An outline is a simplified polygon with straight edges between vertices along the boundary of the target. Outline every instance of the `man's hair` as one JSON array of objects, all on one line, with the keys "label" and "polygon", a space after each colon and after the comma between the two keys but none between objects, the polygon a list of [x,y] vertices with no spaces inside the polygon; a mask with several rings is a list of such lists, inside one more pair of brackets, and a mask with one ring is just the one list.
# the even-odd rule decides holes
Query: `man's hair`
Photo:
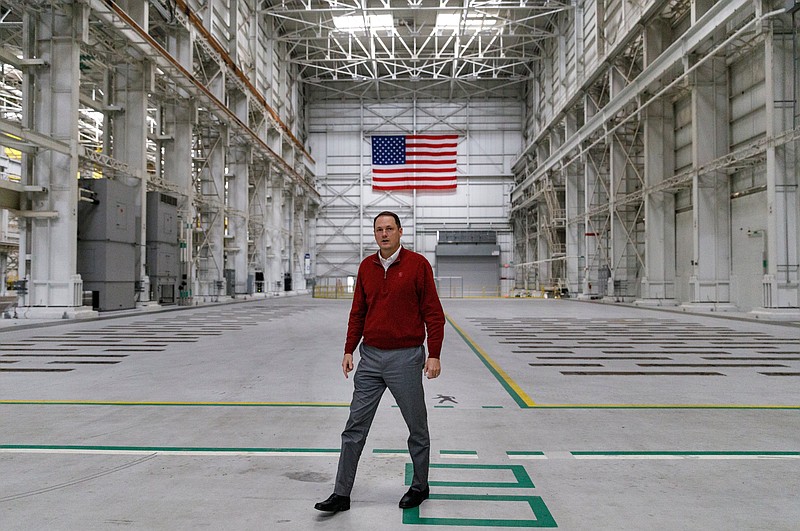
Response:
[{"label": "man's hair", "polygon": [[397,214],[393,212],[389,211],[384,211],[375,216],[375,217],[373,221],[373,228],[374,228],[378,218],[385,216],[389,216],[393,217],[396,223],[397,227],[397,228],[401,228],[401,223],[399,218]]}]

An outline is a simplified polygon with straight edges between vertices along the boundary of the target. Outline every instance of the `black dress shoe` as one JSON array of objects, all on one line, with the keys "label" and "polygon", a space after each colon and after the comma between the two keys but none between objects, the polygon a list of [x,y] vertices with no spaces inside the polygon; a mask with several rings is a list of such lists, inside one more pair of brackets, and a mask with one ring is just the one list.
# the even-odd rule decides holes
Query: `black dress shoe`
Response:
[{"label": "black dress shoe", "polygon": [[428,499],[430,495],[430,490],[428,486],[422,491],[416,490],[412,488],[409,489],[402,498],[399,503],[399,507],[404,509],[409,508],[413,508],[419,506],[424,500]]},{"label": "black dress shoe", "polygon": [[329,512],[335,512],[346,511],[350,509],[350,496],[341,496],[334,493],[326,500],[315,504],[314,508],[320,511]]}]

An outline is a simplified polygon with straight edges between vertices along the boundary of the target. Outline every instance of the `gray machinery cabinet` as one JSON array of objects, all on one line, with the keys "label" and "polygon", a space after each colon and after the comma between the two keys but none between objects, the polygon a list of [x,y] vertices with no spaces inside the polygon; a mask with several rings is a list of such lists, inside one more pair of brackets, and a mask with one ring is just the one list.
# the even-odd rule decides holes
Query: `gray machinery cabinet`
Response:
[{"label": "gray machinery cabinet", "polygon": [[102,179],[79,179],[79,187],[93,195],[94,201],[80,201],[78,209],[78,226],[77,271],[82,277],[84,290],[92,292],[92,305],[94,309],[101,311],[135,308],[136,254],[136,189],[116,180]]},{"label": "gray machinery cabinet", "polygon": [[147,222],[146,237],[147,237],[145,270],[150,280],[151,300],[155,300],[160,303],[173,303],[177,302],[180,270],[179,237],[179,230],[177,210],[177,198],[160,192],[152,191],[147,193]]}]

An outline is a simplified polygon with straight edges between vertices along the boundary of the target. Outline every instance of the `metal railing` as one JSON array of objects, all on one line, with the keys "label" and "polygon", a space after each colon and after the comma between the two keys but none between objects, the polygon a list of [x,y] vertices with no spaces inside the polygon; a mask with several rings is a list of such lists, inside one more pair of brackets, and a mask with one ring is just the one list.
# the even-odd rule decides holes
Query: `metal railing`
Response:
[{"label": "metal railing", "polygon": [[[469,285],[465,287],[463,277],[455,276],[451,277],[434,277],[439,298],[467,298],[502,297],[502,290],[500,285]],[[351,277],[324,277],[316,279],[312,293],[314,298],[337,299],[352,299],[355,278]]]},{"label": "metal railing", "polygon": [[339,299],[352,299],[353,295],[354,280],[353,277],[323,277],[316,279],[313,289],[312,294],[314,298]]},{"label": "metal railing", "polygon": [[464,294],[463,283],[463,277],[435,277],[435,281],[438,294],[440,298],[463,298]]}]

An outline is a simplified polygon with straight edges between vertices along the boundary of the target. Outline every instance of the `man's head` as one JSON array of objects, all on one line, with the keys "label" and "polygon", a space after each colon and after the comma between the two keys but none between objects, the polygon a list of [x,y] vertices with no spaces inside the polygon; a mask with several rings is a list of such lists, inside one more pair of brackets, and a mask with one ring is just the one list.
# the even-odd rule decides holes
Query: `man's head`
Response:
[{"label": "man's head", "polygon": [[375,217],[373,222],[375,239],[380,248],[381,255],[386,258],[392,255],[400,246],[400,238],[403,233],[400,220],[396,213],[385,211],[380,213]]}]

